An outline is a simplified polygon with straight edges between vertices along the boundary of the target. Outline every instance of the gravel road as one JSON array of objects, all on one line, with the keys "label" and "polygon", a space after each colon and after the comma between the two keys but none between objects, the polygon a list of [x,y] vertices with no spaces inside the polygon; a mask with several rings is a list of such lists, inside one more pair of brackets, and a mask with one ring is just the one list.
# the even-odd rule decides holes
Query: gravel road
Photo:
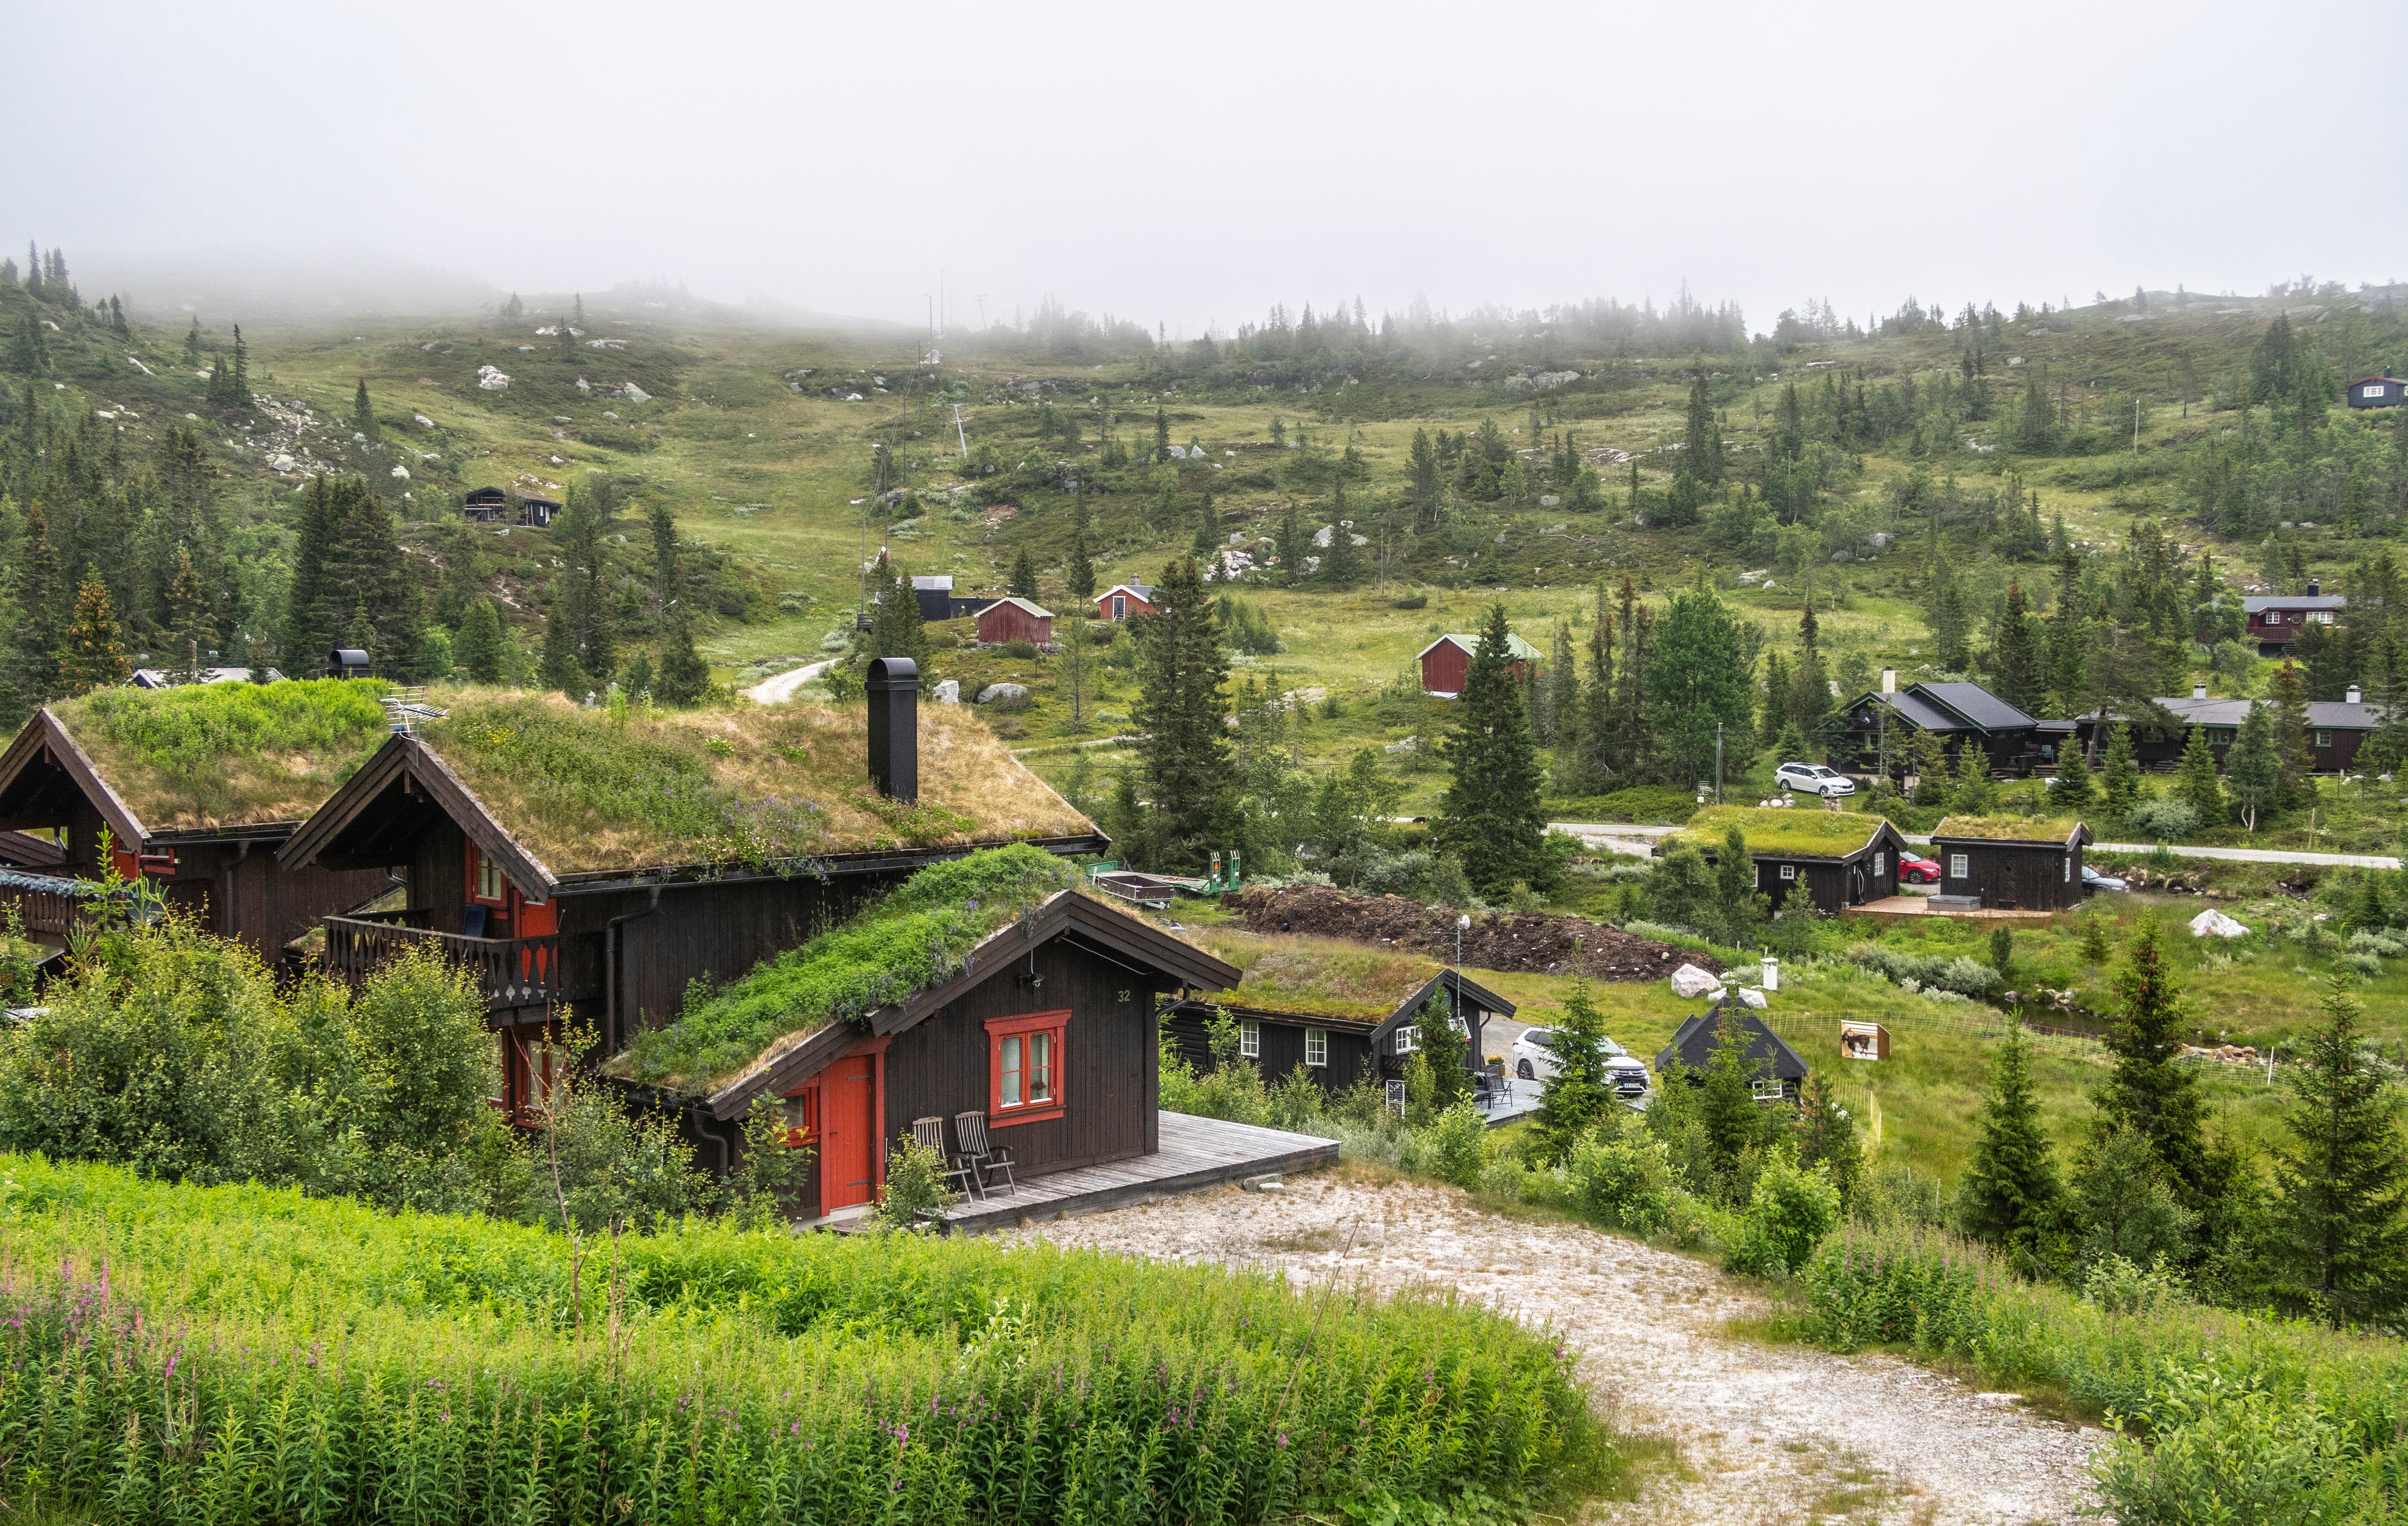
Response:
[{"label": "gravel road", "polygon": [[1344,1276],[1386,1290],[1433,1282],[1562,1333],[1582,1354],[1580,1373],[1625,1432],[1668,1438],[1677,1448],[1678,1465],[1655,1469],[1640,1501],[1598,1506],[1591,1519],[1637,1523],[1910,1522],[1917,1526],[2020,1526],[2075,1522],[2095,1499],[2084,1463],[2103,1434],[2036,1415],[2013,1395],[1988,1394],[1885,1356],[1847,1357],[1728,1337],[1725,1326],[1766,1312],[1762,1299],[1705,1263],[1571,1224],[1525,1221],[1487,1212],[1455,1191],[1409,1182],[1379,1187],[1327,1174],[1291,1178],[1283,1193],[1245,1194],[1232,1188],[1017,1231],[1016,1234],[1158,1259],[1275,1266],[1302,1285]]}]

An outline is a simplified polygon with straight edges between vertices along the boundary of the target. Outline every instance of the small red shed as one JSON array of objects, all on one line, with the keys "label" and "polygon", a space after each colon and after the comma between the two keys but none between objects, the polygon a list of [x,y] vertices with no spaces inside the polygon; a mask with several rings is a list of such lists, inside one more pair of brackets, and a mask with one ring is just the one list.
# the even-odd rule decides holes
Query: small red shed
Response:
[{"label": "small red shed", "polygon": [[[1470,664],[1481,639],[1477,635],[1449,635],[1440,636],[1419,654],[1423,690],[1433,697],[1455,698],[1463,692]],[[1508,645],[1512,659],[1511,667],[1517,681],[1527,681],[1541,667],[1543,655],[1525,639],[1508,633]]]},{"label": "small red shed", "polygon": [[977,639],[983,645],[999,645],[1017,640],[1041,645],[1053,643],[1052,613],[1032,602],[1014,596],[1007,596],[985,607],[976,618]]},{"label": "small red shed", "polygon": [[1095,601],[1097,619],[1105,620],[1120,620],[1154,612],[1154,587],[1139,583],[1121,583],[1098,595]]}]

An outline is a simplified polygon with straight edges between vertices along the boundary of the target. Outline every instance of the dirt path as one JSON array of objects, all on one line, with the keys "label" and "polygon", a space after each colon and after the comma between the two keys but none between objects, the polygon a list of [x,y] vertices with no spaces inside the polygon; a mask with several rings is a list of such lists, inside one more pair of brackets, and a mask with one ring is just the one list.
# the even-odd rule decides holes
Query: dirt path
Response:
[{"label": "dirt path", "polygon": [[1725,1337],[1726,1322],[1763,1313],[1763,1301],[1709,1265],[1574,1225],[1520,1221],[1483,1211],[1458,1191],[1411,1183],[1380,1188],[1327,1176],[1293,1178],[1284,1192],[1254,1195],[1230,1189],[1018,1231],[1052,1241],[1155,1258],[1275,1265],[1302,1284],[1343,1275],[1388,1290],[1427,1281],[1453,1288],[1534,1323],[1554,1324],[1583,1352],[1580,1374],[1616,1411],[1619,1429],[1674,1440],[1680,1466],[1658,1474],[1639,1502],[1604,1507],[1598,1519],[1656,1523],[1911,1522],[1925,1526],[2003,1526],[2074,1522],[2094,1499],[2083,1463],[2102,1434],[2036,1416],[2011,1395],[1987,1394],[1885,1356],[1849,1357]]},{"label": "dirt path", "polygon": [[831,658],[815,662],[783,672],[742,692],[749,698],[761,705],[781,704],[791,701],[799,689],[839,659]]}]

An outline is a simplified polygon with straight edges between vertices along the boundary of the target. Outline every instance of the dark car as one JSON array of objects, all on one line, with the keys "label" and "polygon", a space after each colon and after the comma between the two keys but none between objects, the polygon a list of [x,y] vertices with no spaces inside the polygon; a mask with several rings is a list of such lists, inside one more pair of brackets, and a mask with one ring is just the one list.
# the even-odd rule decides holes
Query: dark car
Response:
[{"label": "dark car", "polygon": [[1938,884],[1942,877],[1941,865],[1934,860],[1908,855],[1901,855],[1899,869],[1900,880],[1909,883]]}]

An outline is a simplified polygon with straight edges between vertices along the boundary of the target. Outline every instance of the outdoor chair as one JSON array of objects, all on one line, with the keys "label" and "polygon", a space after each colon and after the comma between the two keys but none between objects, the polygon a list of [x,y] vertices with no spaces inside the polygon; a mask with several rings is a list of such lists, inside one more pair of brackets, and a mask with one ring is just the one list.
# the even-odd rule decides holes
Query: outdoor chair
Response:
[{"label": "outdoor chair", "polygon": [[944,1174],[949,1183],[959,1182],[964,1196],[974,1199],[983,1196],[975,1168],[966,1155],[948,1152],[945,1148],[943,1118],[932,1116],[913,1120],[911,1127],[914,1140],[922,1146],[935,1150],[944,1162]]},{"label": "outdoor chair", "polygon": [[996,1177],[999,1172],[1007,1193],[1016,1196],[1016,1182],[1013,1176],[1013,1157],[1009,1147],[994,1145],[989,1136],[986,1113],[973,1110],[955,1115],[954,1125],[966,1160],[982,1176],[984,1184],[990,1191]]}]

